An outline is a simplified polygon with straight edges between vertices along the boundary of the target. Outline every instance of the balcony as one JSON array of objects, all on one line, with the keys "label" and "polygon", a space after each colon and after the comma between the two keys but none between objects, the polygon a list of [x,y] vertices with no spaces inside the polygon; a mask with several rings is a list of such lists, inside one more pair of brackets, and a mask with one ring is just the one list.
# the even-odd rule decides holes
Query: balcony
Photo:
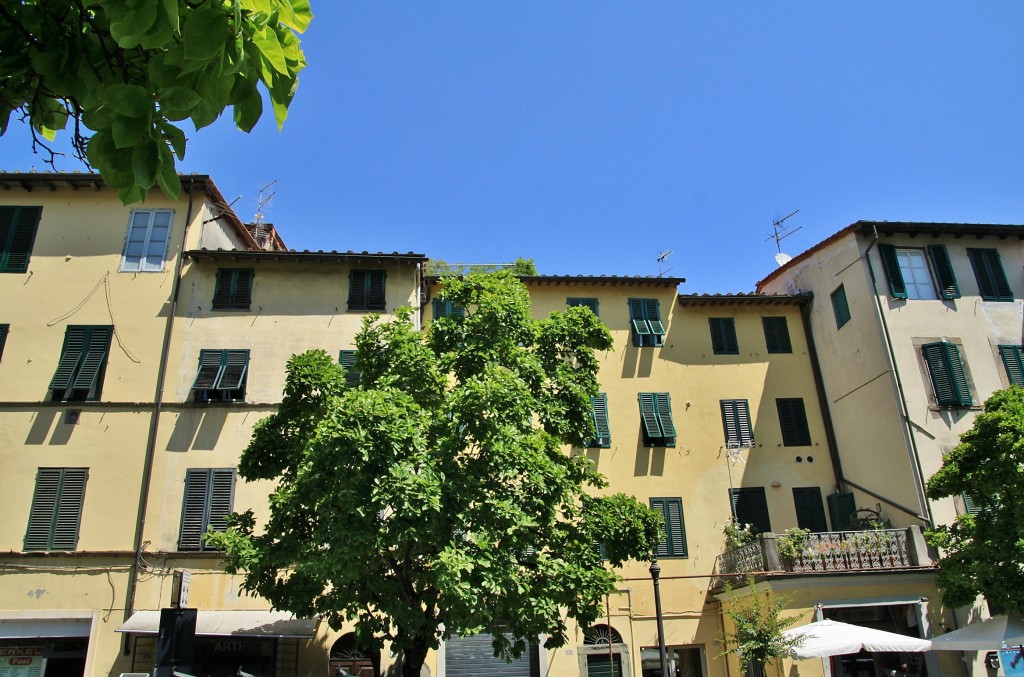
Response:
[{"label": "balcony", "polygon": [[774,574],[799,574],[877,571],[933,567],[933,559],[919,526],[913,526],[901,529],[828,532],[808,534],[802,553],[794,559],[780,558],[777,545],[780,535],[769,533],[759,535],[755,541],[728,551],[719,556],[716,568],[716,574],[732,574],[732,576],[716,576],[713,588],[719,588],[729,579],[735,580],[735,574],[748,574],[756,578]]}]

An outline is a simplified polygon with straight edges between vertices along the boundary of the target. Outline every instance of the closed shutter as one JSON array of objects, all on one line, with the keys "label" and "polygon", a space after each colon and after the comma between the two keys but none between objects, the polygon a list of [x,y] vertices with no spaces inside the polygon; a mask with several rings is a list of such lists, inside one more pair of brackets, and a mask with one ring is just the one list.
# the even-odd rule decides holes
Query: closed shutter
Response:
[{"label": "closed shutter", "polygon": [[784,446],[809,446],[811,442],[804,404],[802,398],[780,398],[776,400]]},{"label": "closed shutter", "polygon": [[50,548],[52,528],[60,489],[61,469],[51,468],[40,468],[37,473],[36,485],[31,507],[24,546],[25,551],[46,550]]},{"label": "closed shutter", "polygon": [[716,354],[738,354],[738,344],[735,326],[734,318],[709,318],[709,323],[712,341],[713,352]]},{"label": "closed shutter", "polygon": [[385,289],[385,271],[368,271],[368,277],[367,308],[370,310],[384,310],[386,306]]},{"label": "closed shutter", "polygon": [[922,352],[931,376],[936,402],[943,406],[969,406],[973,403],[958,349],[955,344],[944,341],[922,345]]},{"label": "closed shutter", "polygon": [[592,410],[592,419],[596,433],[595,437],[590,446],[597,447],[606,448],[610,447],[611,435],[608,414],[607,395],[603,392],[591,398]]},{"label": "closed shutter", "polygon": [[212,309],[215,310],[231,309],[232,295],[232,281],[235,270],[221,268],[217,272],[214,296],[212,302]]},{"label": "closed shutter", "polygon": [[900,268],[896,253],[895,247],[891,245],[881,244],[878,248],[889,284],[890,292],[893,298],[906,299],[908,296],[905,283]]},{"label": "closed shutter", "polygon": [[367,271],[351,271],[349,278],[349,289],[348,310],[367,310]]},{"label": "closed shutter", "polygon": [[181,525],[179,539],[179,550],[200,550],[202,545],[201,537],[204,532],[207,521],[207,499],[210,480],[210,472],[205,469],[189,469],[186,473]]},{"label": "closed shutter", "polygon": [[235,475],[235,469],[212,469],[211,473],[210,496],[210,504],[207,528],[217,531],[223,531],[227,529],[226,517],[232,512]]},{"label": "closed shutter", "polygon": [[958,299],[961,295],[948,253],[944,245],[929,245],[928,249],[939,288],[940,298],[945,299]]},{"label": "closed shutter", "polygon": [[1013,295],[1003,269],[998,251],[994,249],[969,249],[967,251],[975,273],[981,295],[984,300],[1003,301],[1013,301]]},{"label": "closed shutter", "polygon": [[25,550],[74,550],[77,546],[88,468],[39,468],[24,546]]},{"label": "closed shutter", "polygon": [[794,503],[796,511],[798,527],[802,529],[807,529],[816,533],[829,531],[825,516],[820,487],[807,487],[805,488],[793,488]]},{"label": "closed shutter", "polygon": [[726,444],[726,448],[753,447],[754,441],[748,404],[747,400],[720,400]]},{"label": "closed shutter", "polygon": [[857,510],[855,496],[851,493],[832,493],[827,498],[830,518],[834,529],[842,531],[851,529],[853,519]]},{"label": "closed shutter", "polygon": [[1024,387],[1024,359],[1022,359],[1022,350],[1021,346],[1007,345],[1000,345],[999,350],[1007,375],[1010,385],[1015,386]]},{"label": "closed shutter", "polygon": [[482,633],[477,635],[465,637],[454,636],[445,641],[445,674],[449,677],[539,677],[539,652],[536,644],[531,644],[521,657],[510,663],[494,656],[493,638],[490,634]]},{"label": "closed shutter", "polygon": [[9,331],[9,324],[0,324],[0,360],[3,354],[6,341]]},{"label": "closed shutter", "polygon": [[767,504],[765,491],[763,487],[749,487],[730,490],[730,496],[733,512],[736,522],[742,525],[751,525],[757,533],[771,533],[770,517]]},{"label": "closed shutter", "polygon": [[360,379],[360,373],[355,370],[356,354],[356,350],[341,350],[339,354],[339,364],[346,369],[346,383],[349,385],[357,385]]},{"label": "closed shutter", "polygon": [[350,273],[350,285],[348,306],[349,310],[385,310],[385,271],[377,270],[355,270]]},{"label": "closed shutter", "polygon": [[656,548],[656,557],[663,558],[687,557],[687,546],[681,498],[650,498],[650,504],[651,508],[661,513],[664,520],[665,539],[660,542]]},{"label": "closed shutter", "polygon": [[88,470],[84,468],[69,468],[63,469],[62,482],[54,522],[51,549],[56,550],[74,550],[77,544],[84,498],[85,487],[88,475]]},{"label": "closed shutter", "polygon": [[253,269],[218,269],[217,278],[214,296],[212,303],[212,310],[249,310],[251,303],[251,297],[253,274]]},{"label": "closed shutter", "polygon": [[240,269],[234,271],[234,281],[231,300],[231,307],[235,309],[240,309],[249,310],[251,303],[251,296],[253,277],[254,272],[250,269]]},{"label": "closed shutter", "polygon": [[598,298],[585,298],[571,297],[567,299],[567,306],[570,307],[581,306],[589,308],[594,314],[599,316],[598,307]]},{"label": "closed shutter", "polygon": [[0,272],[17,273],[22,273],[27,271],[31,253],[33,247],[38,225],[41,215],[42,207],[1,206],[0,211]]},{"label": "closed shutter", "polygon": [[785,317],[763,317],[762,320],[765,336],[767,353],[791,353],[792,349],[787,320]]},{"label": "closed shutter", "polygon": [[586,677],[623,677],[621,661],[621,655],[617,653],[610,656],[606,653],[588,655],[586,659],[587,665],[587,673]]}]

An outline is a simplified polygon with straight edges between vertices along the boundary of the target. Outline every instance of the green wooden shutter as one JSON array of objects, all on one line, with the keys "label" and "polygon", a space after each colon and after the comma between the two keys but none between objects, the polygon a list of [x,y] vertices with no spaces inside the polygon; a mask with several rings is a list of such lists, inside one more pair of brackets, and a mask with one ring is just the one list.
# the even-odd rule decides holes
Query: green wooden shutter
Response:
[{"label": "green wooden shutter", "polygon": [[973,516],[977,516],[981,512],[981,508],[977,506],[967,493],[963,493],[961,496],[964,503],[965,513]]},{"label": "green wooden shutter", "polygon": [[961,295],[948,253],[944,245],[929,245],[928,249],[935,275],[938,282],[940,297],[944,299],[951,299],[960,298]]},{"label": "green wooden shutter", "polygon": [[998,251],[994,249],[974,249],[968,248],[967,251],[975,273],[981,295],[984,300],[1003,301],[1013,301],[1013,295],[1003,269]]},{"label": "green wooden shutter", "polygon": [[197,550],[202,548],[201,536],[205,532],[208,519],[208,502],[211,474],[208,469],[188,469],[186,472],[181,524],[179,536],[179,550]]},{"label": "green wooden shutter", "polygon": [[752,447],[754,442],[748,404],[747,400],[720,400],[726,444],[726,448]]},{"label": "green wooden shutter", "polygon": [[648,335],[652,333],[650,326],[646,320],[645,303],[645,299],[629,299],[628,303],[629,307],[631,324],[636,335],[641,336]]},{"label": "green wooden shutter", "polygon": [[666,332],[663,324],[660,318],[659,300],[655,299],[643,299],[644,316],[648,323],[652,334],[656,336],[664,336]]},{"label": "green wooden shutter", "polygon": [[586,677],[623,677],[621,662],[621,655],[616,653],[610,656],[605,653],[587,655],[586,660],[587,670]]},{"label": "green wooden shutter", "polygon": [[638,397],[642,424],[646,435],[650,438],[658,438],[662,436],[655,402],[655,393],[639,393]]},{"label": "green wooden shutter", "polygon": [[0,272],[17,273],[22,273],[27,271],[33,245],[42,211],[42,207],[1,206],[0,211]]},{"label": "green wooden shutter", "polygon": [[386,276],[385,271],[379,270],[368,271],[367,302],[367,309],[372,310],[385,310],[386,306],[385,285]]},{"label": "green wooden shutter", "polygon": [[804,487],[802,488],[793,488],[794,503],[796,511],[798,527],[802,529],[808,529],[813,532],[819,533],[829,531],[825,516],[820,487]]},{"label": "green wooden shutter", "polygon": [[811,442],[804,404],[802,398],[780,398],[776,400],[784,446],[809,446]]},{"label": "green wooden shutter", "polygon": [[227,469],[215,469],[211,470],[209,509],[206,530],[225,531],[227,527],[226,518],[233,510],[233,497],[235,482],[235,471],[232,467]]},{"label": "green wooden shutter", "polygon": [[102,369],[106,362],[113,333],[113,327],[93,327],[86,330],[87,342],[85,351],[80,363],[79,369],[72,386],[74,390],[82,390],[89,391],[89,396],[92,396],[92,392],[98,381]]},{"label": "green wooden shutter", "polygon": [[70,387],[85,348],[88,330],[84,327],[67,327],[65,334],[61,357],[54,375],[49,385],[50,390],[61,392],[65,391]]},{"label": "green wooden shutter", "polygon": [[837,326],[837,329],[845,325],[851,318],[851,316],[845,291],[844,285],[841,285],[834,290],[830,296]]},{"label": "green wooden shutter", "polygon": [[368,310],[367,299],[368,271],[354,270],[350,272],[349,281],[349,289],[348,310]]},{"label": "green wooden shutter", "polygon": [[233,284],[231,304],[233,309],[248,310],[251,305],[251,299],[254,271],[250,269],[240,269],[235,271]]},{"label": "green wooden shutter", "polygon": [[214,295],[211,308],[215,310],[231,309],[232,295],[232,281],[234,270],[221,268],[217,272]]},{"label": "green wooden shutter", "polygon": [[598,307],[598,298],[593,298],[571,297],[567,299],[567,306],[572,307],[581,306],[589,308],[596,316],[599,316]]},{"label": "green wooden shutter", "polygon": [[192,391],[214,389],[219,381],[223,366],[223,350],[209,350],[205,349],[200,351],[198,372],[195,380],[192,386]]},{"label": "green wooden shutter", "polygon": [[448,306],[446,302],[438,298],[434,298],[432,301],[433,319],[436,320],[447,316],[447,312]]},{"label": "green wooden shutter", "polygon": [[349,385],[358,385],[360,378],[360,373],[355,368],[357,355],[357,351],[353,350],[341,350],[339,354],[339,364],[346,369],[346,383]]},{"label": "green wooden shutter", "polygon": [[0,324],[0,360],[2,357],[7,337],[9,333],[10,328],[10,324]]},{"label": "green wooden shutter", "polygon": [[77,546],[85,487],[88,476],[88,468],[39,468],[24,546],[24,550],[74,550]]},{"label": "green wooden shutter", "polygon": [[670,446],[674,443],[674,439],[670,440],[669,438],[676,438],[676,431],[672,415],[670,397],[669,393],[654,393],[654,397],[657,413],[658,422],[662,432],[661,436],[667,439],[665,444]]},{"label": "green wooden shutter", "polygon": [[849,530],[852,526],[852,521],[857,511],[855,496],[851,493],[832,493],[827,498],[830,518],[834,529],[841,531]]},{"label": "green wooden shutter", "polygon": [[787,320],[785,317],[763,317],[762,320],[765,336],[767,353],[791,353],[792,349]]},{"label": "green wooden shutter", "polygon": [[[1014,345],[1000,345],[999,350],[1007,375],[1010,385],[1015,386],[1024,387],[1024,359],[1022,359],[1022,347]],[[2,344],[0,344],[0,349],[2,349]]]},{"label": "green wooden shutter", "polygon": [[932,379],[933,388],[937,404],[945,406],[970,406],[973,402],[965,375],[957,346],[951,342],[943,342],[926,344],[922,346],[922,351]]},{"label": "green wooden shutter", "polygon": [[52,526],[59,497],[61,474],[61,468],[39,468],[37,472],[36,484],[31,506],[28,525],[24,545],[24,550],[29,551],[50,549]]},{"label": "green wooden shutter", "polygon": [[592,409],[591,414],[596,433],[595,437],[588,446],[604,448],[609,448],[611,440],[607,401],[607,394],[601,393],[591,398]]},{"label": "green wooden shutter", "polygon": [[215,389],[221,390],[240,390],[244,388],[249,356],[249,350],[224,350],[223,367]]},{"label": "green wooden shutter", "polygon": [[884,244],[880,244],[878,248],[889,284],[890,292],[893,298],[905,299],[908,297],[905,282],[902,275],[897,257],[895,246]]},{"label": "green wooden shutter", "polygon": [[709,323],[712,340],[713,353],[717,354],[738,354],[738,344],[735,326],[734,318],[709,318]]},{"label": "green wooden shutter", "polygon": [[665,538],[656,547],[656,554],[658,558],[681,557],[687,557],[687,546],[681,498],[650,498],[650,507],[662,514],[664,521]]},{"label": "green wooden shutter", "polygon": [[732,502],[733,514],[739,524],[750,524],[757,533],[771,533],[770,517],[767,504],[765,491],[763,487],[747,487],[747,488],[730,489],[730,497]]}]

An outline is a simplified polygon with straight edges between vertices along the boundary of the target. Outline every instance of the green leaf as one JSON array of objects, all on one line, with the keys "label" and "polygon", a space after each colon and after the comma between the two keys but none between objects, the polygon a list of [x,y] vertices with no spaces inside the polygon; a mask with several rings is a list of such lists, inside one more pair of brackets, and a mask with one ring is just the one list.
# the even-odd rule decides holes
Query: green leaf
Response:
[{"label": "green leaf", "polygon": [[178,0],[161,0],[161,6],[165,20],[167,24],[175,34],[179,33],[180,27],[179,8],[179,4]]},{"label": "green leaf", "polygon": [[184,132],[178,126],[162,121],[159,124],[160,131],[163,133],[164,137],[179,159],[183,161],[186,149],[186,138]]},{"label": "green leaf", "polygon": [[113,124],[115,114],[109,106],[100,106],[99,107],[88,110],[83,113],[82,120],[85,125],[90,129],[96,131],[103,129],[110,129]]},{"label": "green leaf", "polygon": [[310,4],[307,0],[275,0],[280,12],[281,22],[300,33],[304,32],[308,27],[313,17]]},{"label": "green leaf", "polygon": [[159,167],[159,151],[160,145],[154,138],[148,137],[138,144],[134,149],[131,156],[131,164],[136,184],[140,187],[148,189],[154,185]]},{"label": "green leaf", "polygon": [[161,93],[159,100],[162,109],[164,108],[172,110],[178,113],[184,113],[183,117],[188,117],[188,115],[202,100],[198,93],[186,86],[173,86],[165,88]]},{"label": "green leaf", "polygon": [[127,205],[144,201],[146,193],[139,185],[129,185],[127,186],[117,188],[119,198],[124,205]]},{"label": "green leaf", "polygon": [[[157,18],[157,5],[149,0],[141,2],[131,2],[126,10],[118,13],[117,18],[112,20],[110,26],[110,34],[121,48],[130,49],[138,46],[143,35],[152,28]],[[110,10],[110,3],[107,3],[108,14]]]},{"label": "green leaf", "polygon": [[259,49],[262,55],[271,66],[279,73],[285,75],[289,75],[289,69],[278,36],[272,30],[262,29],[256,31],[253,35],[253,42]]},{"label": "green leaf", "polygon": [[101,99],[116,112],[123,116],[142,118],[149,114],[153,109],[154,102],[148,91],[139,85],[112,84],[103,87],[99,93]]},{"label": "green leaf", "polygon": [[218,58],[223,49],[224,43],[231,37],[232,33],[227,14],[221,10],[205,6],[188,13],[183,32],[184,56],[189,60],[206,62]]},{"label": "green leaf", "polygon": [[262,115],[263,109],[263,104],[262,97],[256,88],[253,86],[248,95],[235,102],[233,109],[234,119],[236,126],[241,130],[247,132],[251,131]]},{"label": "green leaf", "polygon": [[173,200],[177,200],[180,195],[181,183],[176,170],[174,158],[169,149],[166,145],[160,144],[159,167],[156,178],[158,184],[165,195]]},{"label": "green leaf", "polygon": [[141,139],[149,133],[151,125],[148,119],[127,117],[120,115],[116,115],[113,119],[111,130],[113,137],[115,147],[121,149],[135,146]]}]

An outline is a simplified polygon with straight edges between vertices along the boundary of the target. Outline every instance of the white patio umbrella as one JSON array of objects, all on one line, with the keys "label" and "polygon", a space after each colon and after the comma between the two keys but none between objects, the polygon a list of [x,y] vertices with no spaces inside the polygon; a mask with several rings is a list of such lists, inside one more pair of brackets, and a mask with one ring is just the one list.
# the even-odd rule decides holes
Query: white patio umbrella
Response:
[{"label": "white patio umbrella", "polygon": [[862,649],[874,652],[924,652],[931,648],[931,641],[870,628],[829,620],[824,620],[789,629],[782,633],[786,638],[803,637],[801,645],[791,650],[791,657],[798,659],[819,658],[856,653]]},{"label": "white patio umbrella", "polygon": [[933,649],[942,650],[977,651],[995,650],[1000,648],[1004,645],[1016,647],[1024,643],[1024,620],[1016,616],[1001,615],[990,618],[978,623],[970,624],[958,630],[933,638]]}]

